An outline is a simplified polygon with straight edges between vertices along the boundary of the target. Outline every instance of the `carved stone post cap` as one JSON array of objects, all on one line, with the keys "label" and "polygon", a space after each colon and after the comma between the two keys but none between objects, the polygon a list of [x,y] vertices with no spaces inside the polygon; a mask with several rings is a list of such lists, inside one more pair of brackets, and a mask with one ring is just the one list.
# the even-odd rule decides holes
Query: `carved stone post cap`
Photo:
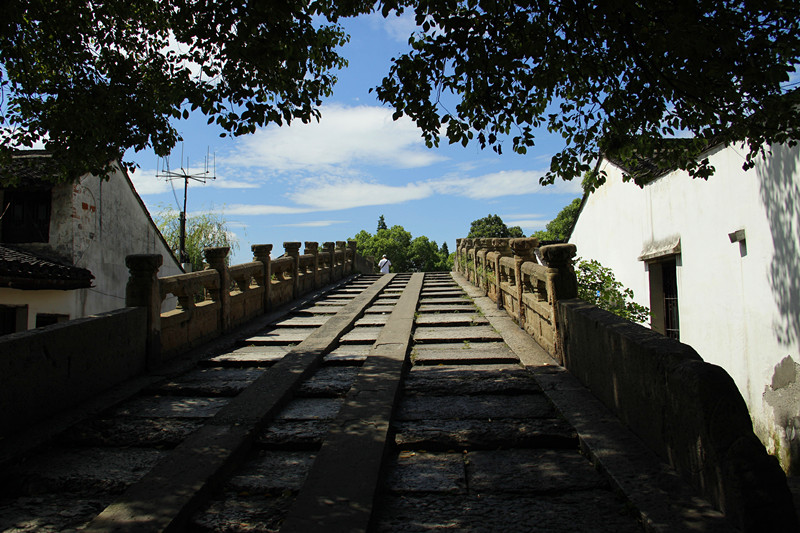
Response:
[{"label": "carved stone post cap", "polygon": [[510,253],[511,249],[509,243],[511,239],[509,238],[492,238],[492,248],[496,251]]},{"label": "carved stone post cap", "polygon": [[552,245],[547,245],[540,248],[540,252],[545,263],[550,267],[554,267],[568,263],[577,254],[577,247],[573,244],[554,244]]},{"label": "carved stone post cap", "polygon": [[302,243],[293,241],[291,242],[284,242],[283,245],[286,255],[298,255],[301,244]]},{"label": "carved stone post cap", "polygon": [[323,250],[327,252],[330,252],[334,250],[335,244],[332,242],[324,242],[323,245]]},{"label": "carved stone post cap", "polygon": [[159,254],[131,254],[126,257],[126,265],[131,272],[136,271],[156,272],[163,263],[163,257]]},{"label": "carved stone post cap", "polygon": [[466,238],[463,240],[464,246],[466,249],[472,248],[474,239],[470,238]]},{"label": "carved stone post cap", "polygon": [[336,249],[345,249],[346,247],[346,242],[344,241],[336,241]]},{"label": "carved stone post cap", "polygon": [[357,241],[352,240],[348,240],[347,243],[347,247],[353,250],[356,250],[357,246]]},{"label": "carved stone post cap", "polygon": [[318,242],[309,241],[305,241],[304,246],[305,244],[304,253],[307,254],[314,254],[318,253],[319,246]]},{"label": "carved stone post cap", "polygon": [[456,248],[460,248],[462,243],[463,238],[457,238],[456,241]]},{"label": "carved stone post cap", "polygon": [[534,254],[534,249],[538,246],[539,242],[537,238],[532,238],[514,238],[509,240],[509,244],[515,256],[518,256],[522,258],[531,258]]},{"label": "carved stone post cap", "polygon": [[269,254],[274,246],[271,244],[254,244],[250,246],[253,253],[265,253]]},{"label": "carved stone post cap", "polygon": [[222,247],[212,247],[204,248],[204,254],[206,261],[209,265],[214,265],[219,263],[224,262],[230,250],[229,247],[224,246]]},{"label": "carved stone post cap", "polygon": [[490,247],[492,242],[492,238],[478,238],[480,239],[476,239],[476,248],[488,248]]}]

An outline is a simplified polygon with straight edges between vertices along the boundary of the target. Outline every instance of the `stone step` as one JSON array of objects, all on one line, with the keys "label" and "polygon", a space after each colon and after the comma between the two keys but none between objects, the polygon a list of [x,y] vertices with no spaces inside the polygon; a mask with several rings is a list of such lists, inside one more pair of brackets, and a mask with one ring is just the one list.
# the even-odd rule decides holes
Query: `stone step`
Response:
[{"label": "stone step", "polygon": [[373,326],[382,326],[386,324],[389,318],[390,314],[369,314],[364,317],[360,319],[355,323],[356,327]]},{"label": "stone step", "polygon": [[473,305],[471,301],[464,300],[464,303],[454,304],[424,304],[419,306],[418,311],[421,313],[450,313],[454,312],[463,313],[473,313],[477,311],[477,308]]},{"label": "stone step", "polygon": [[255,381],[266,370],[258,368],[200,368],[183,375],[176,379],[162,383],[150,390],[157,394],[168,394],[190,396],[235,396]]},{"label": "stone step", "polygon": [[202,366],[270,366],[284,357],[289,349],[287,346],[267,346],[245,345],[223,354],[198,362]]},{"label": "stone step", "polygon": [[380,327],[357,327],[341,337],[340,342],[342,344],[370,344],[375,342],[380,332],[384,328]]},{"label": "stone step", "polygon": [[416,365],[449,365],[453,364],[468,365],[505,364],[519,363],[519,360],[515,354],[504,352],[497,352],[475,351],[468,349],[459,348],[457,343],[454,348],[444,350],[428,351],[423,351],[418,349],[425,347],[425,344],[418,344],[412,354],[412,362]]},{"label": "stone step", "polygon": [[530,395],[482,395],[474,396],[470,395],[448,396],[411,396],[401,399],[395,420],[401,421],[459,419],[476,419],[489,420],[509,418],[553,418],[557,416],[554,408],[544,396],[540,394]]},{"label": "stone step", "polygon": [[[504,394],[509,395],[542,393],[541,388],[527,370],[520,368],[517,360],[514,364],[485,364],[481,365],[445,364],[434,366],[413,366],[404,382],[404,393],[408,395],[429,395],[433,396],[448,395]],[[416,346],[415,350],[429,347],[428,345]],[[503,343],[489,343],[503,346]]]},{"label": "stone step", "polygon": [[417,327],[414,333],[414,341],[417,343],[434,343],[438,342],[445,343],[449,342],[454,343],[469,343],[479,341],[502,341],[502,336],[494,330],[491,326],[481,325],[475,326],[449,327]]},{"label": "stone step", "polygon": [[565,422],[557,418],[537,419],[465,420],[441,420],[403,421],[394,423],[395,443],[398,448],[404,450],[471,450],[507,448],[545,448],[574,449],[578,447],[577,433]]},{"label": "stone step", "polygon": [[323,325],[332,315],[328,314],[317,314],[309,316],[294,316],[271,324],[271,327],[277,328],[294,327],[318,327]]},{"label": "stone step", "polygon": [[298,344],[304,340],[315,331],[315,328],[276,328],[242,340],[239,344],[264,346],[269,345],[283,345]]},{"label": "stone step", "polygon": [[433,305],[456,304],[467,305],[474,306],[472,300],[465,296],[463,297],[427,298],[420,298],[420,305]]},{"label": "stone step", "polygon": [[420,314],[414,322],[419,326],[462,326],[488,324],[490,322],[484,317],[476,312],[475,314],[459,313]]}]

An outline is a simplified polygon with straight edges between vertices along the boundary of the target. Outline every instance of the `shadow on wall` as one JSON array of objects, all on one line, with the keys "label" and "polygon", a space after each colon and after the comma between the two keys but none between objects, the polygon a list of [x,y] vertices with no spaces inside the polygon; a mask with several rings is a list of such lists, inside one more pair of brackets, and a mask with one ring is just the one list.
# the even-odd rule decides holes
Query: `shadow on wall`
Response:
[{"label": "shadow on wall", "polygon": [[800,257],[800,184],[795,180],[800,154],[800,147],[789,148],[784,145],[773,148],[771,157],[767,157],[765,162],[759,164],[761,195],[773,239],[774,252],[769,271],[769,277],[772,291],[780,313],[780,322],[774,324],[773,328],[779,341],[785,345],[792,345],[800,339]]},{"label": "shadow on wall", "polygon": [[[795,178],[800,161],[800,147],[791,148],[782,145],[773,148],[772,155],[759,165],[761,196],[772,236],[774,252],[769,269],[769,282],[780,316],[773,324],[774,335],[781,344],[788,347],[800,342],[800,259],[800,184]],[[785,430],[785,441],[774,435],[772,440],[789,448],[775,451],[787,472],[795,475],[800,474],[800,419],[796,402],[800,395],[800,384],[798,378],[800,367],[791,355],[787,355],[775,368],[771,384],[765,387],[764,399],[773,409],[776,424]]]}]

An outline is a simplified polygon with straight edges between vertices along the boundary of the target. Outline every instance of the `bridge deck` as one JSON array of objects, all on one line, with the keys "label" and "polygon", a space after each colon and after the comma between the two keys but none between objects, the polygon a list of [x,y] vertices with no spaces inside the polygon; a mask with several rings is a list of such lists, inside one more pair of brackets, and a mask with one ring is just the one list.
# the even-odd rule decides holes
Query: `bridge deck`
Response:
[{"label": "bridge deck", "polygon": [[59,531],[80,527],[100,531],[426,531],[437,528],[470,531],[679,531],[702,525],[704,531],[730,531],[722,516],[696,497],[530,339],[488,301],[445,273],[361,277],[243,339],[235,347],[212,353],[186,372],[159,381],[97,415],[79,422],[12,465],[2,465],[4,493],[0,501],[0,531]]}]

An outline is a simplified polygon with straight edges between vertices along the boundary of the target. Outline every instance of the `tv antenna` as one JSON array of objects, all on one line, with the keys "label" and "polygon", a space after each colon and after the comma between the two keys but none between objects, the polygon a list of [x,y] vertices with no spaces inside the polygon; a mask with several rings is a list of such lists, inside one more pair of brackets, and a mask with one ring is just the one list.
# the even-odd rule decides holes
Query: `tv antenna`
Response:
[{"label": "tv antenna", "polygon": [[183,209],[180,213],[180,226],[179,259],[185,270],[190,263],[190,259],[186,251],[185,245],[186,241],[186,218],[188,187],[189,180],[193,180],[201,183],[216,179],[215,171],[216,156],[214,152],[212,170],[208,170],[211,157],[210,151],[207,149],[204,165],[204,170],[200,172],[191,173],[190,170],[188,157],[186,157],[186,167],[183,166],[183,143],[181,149],[180,170],[171,170],[168,156],[161,158],[160,165],[157,161],[157,168],[156,177],[170,181],[182,179],[184,183]]}]

